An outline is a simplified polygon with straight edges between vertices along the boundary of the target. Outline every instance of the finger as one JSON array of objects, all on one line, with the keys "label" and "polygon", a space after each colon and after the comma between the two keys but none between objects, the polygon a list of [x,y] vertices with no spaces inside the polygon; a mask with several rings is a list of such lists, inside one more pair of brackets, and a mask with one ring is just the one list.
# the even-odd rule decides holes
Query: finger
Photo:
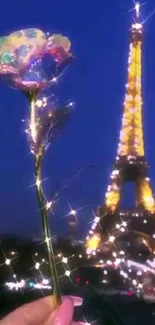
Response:
[{"label": "finger", "polygon": [[62,304],[60,306],[55,312],[51,314],[45,322],[44,325],[53,325],[51,324],[58,325],[70,325],[72,321],[73,317],[74,309],[74,302],[72,298],[68,297],[64,297],[63,300]]},{"label": "finger", "polygon": [[[18,323],[21,325],[35,325],[35,324],[39,325],[40,323],[43,324],[47,318],[51,315],[55,309],[55,300],[53,296],[47,296],[49,297],[42,298],[38,300],[25,305],[17,309],[4,318],[3,321],[0,321],[0,325],[17,325]],[[82,304],[83,300],[82,298],[78,297],[71,296],[70,299],[72,301],[72,305],[75,306],[79,306]],[[65,298],[66,297],[63,297],[63,302]]]},{"label": "finger", "polygon": [[50,314],[54,311],[55,301],[53,296],[47,296],[49,297],[42,298],[36,301],[26,304],[12,312],[1,321],[0,320],[0,325],[18,325],[16,324],[24,325],[28,325],[43,324]]}]

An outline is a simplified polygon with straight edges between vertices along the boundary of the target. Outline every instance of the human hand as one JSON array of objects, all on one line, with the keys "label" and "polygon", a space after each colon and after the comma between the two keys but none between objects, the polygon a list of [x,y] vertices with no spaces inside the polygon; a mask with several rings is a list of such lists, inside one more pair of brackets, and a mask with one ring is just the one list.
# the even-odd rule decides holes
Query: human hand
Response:
[{"label": "human hand", "polygon": [[38,300],[24,305],[12,312],[0,321],[0,325],[70,325],[70,324],[74,325],[78,325],[79,323],[73,321],[73,317],[74,307],[82,305],[83,299],[79,297],[67,296],[62,298],[62,304],[57,308],[55,308],[55,301],[53,296],[47,296],[49,297],[42,298]]}]

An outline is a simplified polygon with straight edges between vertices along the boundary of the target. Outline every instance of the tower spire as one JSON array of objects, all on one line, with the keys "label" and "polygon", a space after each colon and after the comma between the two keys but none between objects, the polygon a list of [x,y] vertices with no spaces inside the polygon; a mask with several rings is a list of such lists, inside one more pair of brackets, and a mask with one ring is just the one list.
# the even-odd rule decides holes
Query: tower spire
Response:
[{"label": "tower spire", "polygon": [[142,50],[143,34],[143,27],[141,23],[139,23],[140,9],[139,3],[135,4],[136,18],[136,23],[132,24],[131,31],[129,51],[128,66],[128,71],[126,89],[124,104],[124,109],[120,134],[120,138],[117,152],[118,156],[134,156],[144,156],[143,130],[142,119],[142,96],[141,73]]},{"label": "tower spire", "polygon": [[136,21],[138,24],[140,17],[140,4],[138,1],[135,5],[136,17]]}]

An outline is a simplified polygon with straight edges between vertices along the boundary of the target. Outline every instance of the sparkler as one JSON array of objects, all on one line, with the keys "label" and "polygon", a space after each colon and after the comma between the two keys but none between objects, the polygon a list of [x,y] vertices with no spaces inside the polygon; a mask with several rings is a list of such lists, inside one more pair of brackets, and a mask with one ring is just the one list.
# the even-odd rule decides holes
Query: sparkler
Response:
[{"label": "sparkler", "polygon": [[11,33],[7,36],[0,38],[0,77],[7,82],[23,92],[27,97],[30,103],[30,116],[29,127],[27,131],[29,136],[31,151],[34,155],[34,172],[36,180],[36,190],[42,221],[42,228],[47,249],[49,264],[49,270],[51,278],[54,296],[57,304],[61,302],[60,292],[55,260],[48,221],[47,211],[49,208],[44,196],[41,184],[42,180],[41,174],[42,168],[42,161],[46,150],[49,144],[49,140],[53,137],[59,126],[66,116],[68,116],[70,105],[62,109],[56,108],[54,103],[48,103],[45,97],[38,101],[38,96],[41,90],[46,88],[55,83],[57,79],[70,62],[72,58],[70,51],[71,44],[68,38],[58,34],[49,35],[38,29],[34,28],[29,28]]}]

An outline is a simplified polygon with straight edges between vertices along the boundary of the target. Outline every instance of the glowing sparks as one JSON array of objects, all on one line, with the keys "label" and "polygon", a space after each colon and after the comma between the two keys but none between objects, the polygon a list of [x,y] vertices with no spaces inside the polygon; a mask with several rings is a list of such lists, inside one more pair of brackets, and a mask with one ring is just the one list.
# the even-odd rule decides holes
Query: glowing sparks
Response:
[{"label": "glowing sparks", "polygon": [[84,206],[80,207],[76,209],[76,210],[72,208],[71,204],[68,202],[68,207],[69,205],[70,210],[67,214],[62,217],[63,218],[70,217],[68,216],[73,216],[76,222],[78,223],[78,213],[79,211],[84,209],[86,207]]},{"label": "glowing sparks", "polygon": [[67,257],[63,257],[62,260],[63,263],[67,264],[68,260]]},{"label": "glowing sparks", "polygon": [[76,210],[72,210],[69,212],[69,216],[70,215],[76,216],[76,212],[77,214]]},{"label": "glowing sparks", "polygon": [[[155,273],[155,260],[148,260],[144,263],[138,263],[134,261],[127,259],[127,255],[125,258],[125,253],[122,249],[117,253],[113,251],[112,258],[104,259],[100,259],[98,263],[93,266],[101,269],[102,273],[101,283],[106,284],[110,283],[110,278],[111,270],[115,270],[116,274],[119,274],[122,278],[123,283],[126,283],[128,290],[121,290],[114,289],[112,294],[116,294],[116,290],[118,294],[129,296],[142,294],[140,295],[147,299],[147,287],[150,293],[155,288],[151,282]],[[11,291],[17,291],[21,290],[24,295],[24,290],[39,290],[43,293],[44,290],[49,290],[52,288],[50,284],[50,278],[46,278],[42,272],[41,269],[42,266],[40,262],[36,262],[34,268],[36,269],[35,273],[40,275],[32,279],[23,279],[19,280],[18,275],[13,274],[13,279],[11,282],[10,279],[6,281],[5,286],[6,290],[8,289]],[[58,278],[63,278],[67,277],[71,282],[74,286],[74,282],[72,282],[72,273],[75,271],[69,269],[69,265],[66,265],[69,260],[69,257],[63,257],[62,261],[65,265],[62,264],[64,271],[62,275]],[[42,258],[39,253],[38,258]],[[84,282],[89,285],[88,281]],[[62,257],[62,254],[58,254]],[[76,287],[78,284],[76,281]]]},{"label": "glowing sparks", "polygon": [[46,236],[45,238],[45,242],[48,244],[50,242],[50,238]]},{"label": "glowing sparks", "polygon": [[11,264],[11,260],[7,258],[5,262],[6,265],[10,265]]},{"label": "glowing sparks", "polygon": [[109,239],[109,240],[112,244],[115,240],[115,236],[110,236]]},{"label": "glowing sparks", "polygon": [[51,209],[53,202],[52,200],[51,202],[47,202],[46,204],[46,208],[47,210]]},{"label": "glowing sparks", "polygon": [[53,76],[52,82],[55,83],[56,83],[58,78],[54,77]]},{"label": "glowing sparks", "polygon": [[70,103],[62,108],[58,107],[57,101],[54,102],[50,101],[45,97],[40,99],[38,98],[31,99],[30,118],[29,127],[25,130],[28,135],[31,148],[31,152],[34,154],[40,154],[45,151],[48,147],[51,139],[52,139],[59,129],[64,123],[71,113],[72,104]]},{"label": "glowing sparks", "polygon": [[35,144],[36,141],[37,132],[36,129],[36,112],[35,103],[34,99],[31,103],[31,110],[30,123],[30,127],[32,139]]},{"label": "glowing sparks", "polygon": [[36,180],[36,186],[39,188],[41,185],[41,181],[38,177]]},{"label": "glowing sparks", "polygon": [[66,270],[65,273],[65,275],[69,277],[71,273],[69,270]]},{"label": "glowing sparks", "polygon": [[38,271],[40,267],[40,263],[38,261],[35,265],[35,267]]}]

